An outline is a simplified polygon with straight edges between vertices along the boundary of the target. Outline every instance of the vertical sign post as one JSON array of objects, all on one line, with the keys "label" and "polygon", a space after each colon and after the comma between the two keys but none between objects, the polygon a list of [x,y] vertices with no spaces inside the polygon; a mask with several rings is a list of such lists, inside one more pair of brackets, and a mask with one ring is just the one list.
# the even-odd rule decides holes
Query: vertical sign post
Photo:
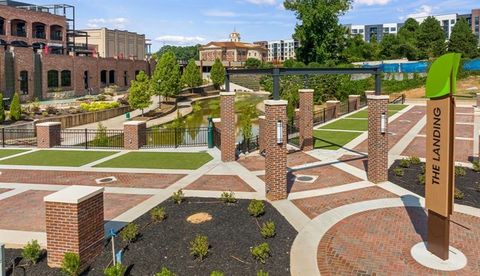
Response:
[{"label": "vertical sign post", "polygon": [[453,96],[456,90],[456,77],[460,60],[460,54],[453,53],[442,56],[433,63],[428,74],[426,89],[427,107],[427,129],[425,195],[428,212],[428,232],[427,249],[433,254],[443,260],[449,259],[449,246],[450,216],[453,212],[454,190],[454,154],[455,104]]}]

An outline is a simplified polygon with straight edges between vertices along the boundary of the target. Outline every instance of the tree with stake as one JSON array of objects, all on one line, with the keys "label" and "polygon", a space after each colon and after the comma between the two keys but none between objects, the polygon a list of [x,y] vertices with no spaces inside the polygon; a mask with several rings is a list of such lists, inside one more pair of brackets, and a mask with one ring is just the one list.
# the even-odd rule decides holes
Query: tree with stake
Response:
[{"label": "tree with stake", "polygon": [[211,79],[216,90],[220,89],[220,86],[224,84],[225,80],[225,69],[221,61],[217,58],[214,63],[211,70],[210,75],[211,73]]},{"label": "tree with stake", "polygon": [[144,109],[148,107],[152,104],[151,95],[149,88],[149,77],[144,73],[146,72],[142,71],[136,76],[136,80],[133,81],[129,90],[129,94],[128,101],[130,106],[135,109],[141,109],[143,117],[144,113]]},{"label": "tree with stake", "polygon": [[194,59],[190,59],[186,68],[182,76],[181,80],[183,84],[192,89],[192,93],[194,88],[199,86],[203,84],[203,80],[201,72],[197,66]]},{"label": "tree with stake", "polygon": [[473,58],[477,57],[479,53],[478,50],[478,40],[477,36],[473,33],[471,28],[466,19],[462,18],[455,24],[452,30],[451,36],[448,45],[448,51],[451,52],[461,53],[462,57],[469,58]]},{"label": "tree with stake", "polygon": [[18,93],[14,93],[14,94],[10,108],[10,119],[13,121],[17,121],[21,119],[21,113],[22,115],[20,100]]},{"label": "tree with stake", "polygon": [[[150,84],[150,91],[154,94],[159,96],[159,100],[162,95],[165,99],[166,98],[178,95],[181,89],[181,80],[180,67],[177,61],[175,54],[171,51],[166,51],[161,57],[156,66],[155,71],[151,79]],[[158,103],[161,104],[161,99]]]}]

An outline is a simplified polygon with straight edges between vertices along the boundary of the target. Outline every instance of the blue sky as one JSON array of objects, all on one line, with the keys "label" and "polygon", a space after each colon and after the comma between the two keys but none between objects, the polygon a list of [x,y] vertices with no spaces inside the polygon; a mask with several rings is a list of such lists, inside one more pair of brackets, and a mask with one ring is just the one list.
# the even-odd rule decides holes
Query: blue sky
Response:
[{"label": "blue sky", "polygon": [[[290,38],[294,30],[296,20],[293,13],[283,9],[282,0],[113,0],[59,0],[55,2],[68,3],[76,6],[77,28],[90,28],[103,27],[125,29],[146,34],[148,38],[152,39],[154,51],[165,44],[182,45],[201,43],[206,43],[213,40],[225,40],[234,27],[241,33],[243,41],[273,40]],[[404,21],[410,15],[422,15],[456,13],[468,13],[474,8],[480,8],[479,0],[354,0],[353,9],[340,19],[342,23],[349,23],[362,24],[400,22]],[[27,1],[36,4],[52,4],[51,0]]]}]

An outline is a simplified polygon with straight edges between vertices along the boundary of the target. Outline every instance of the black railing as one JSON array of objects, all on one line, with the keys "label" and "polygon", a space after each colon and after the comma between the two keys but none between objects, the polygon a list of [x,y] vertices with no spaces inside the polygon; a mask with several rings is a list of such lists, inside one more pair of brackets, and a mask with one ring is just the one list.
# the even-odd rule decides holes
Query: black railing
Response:
[{"label": "black railing", "polygon": [[241,142],[237,144],[237,154],[246,154],[252,152],[253,152],[259,149],[259,136],[253,136],[255,137],[245,139]]},{"label": "black railing", "polygon": [[34,129],[20,129],[2,128],[1,133],[1,139],[2,147],[14,146],[19,147],[36,147],[37,143],[36,133]]},{"label": "black railing", "polygon": [[201,127],[199,128],[153,128],[145,130],[146,143],[145,148],[168,148],[206,146],[208,145],[208,127]]},{"label": "black railing", "polygon": [[299,128],[298,124],[294,122],[295,123],[287,125],[287,143],[298,147],[300,145],[299,136]]},{"label": "black railing", "polygon": [[388,103],[392,104],[404,104],[405,102],[405,94],[403,94],[399,96],[393,100]]},{"label": "black railing", "polygon": [[213,127],[214,141],[214,146],[218,148],[219,149],[221,149],[221,130],[219,128],[215,127]]},{"label": "black railing", "polygon": [[86,149],[93,148],[101,148],[122,149],[124,146],[124,134],[123,130],[111,130],[81,129],[66,129],[60,131],[61,143],[56,147],[67,148],[82,148]]}]

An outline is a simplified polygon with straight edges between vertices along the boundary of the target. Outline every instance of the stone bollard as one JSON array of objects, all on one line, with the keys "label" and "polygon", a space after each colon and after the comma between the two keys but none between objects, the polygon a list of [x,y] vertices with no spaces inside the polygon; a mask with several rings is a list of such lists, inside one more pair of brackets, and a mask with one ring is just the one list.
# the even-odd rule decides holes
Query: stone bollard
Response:
[{"label": "stone bollard", "polygon": [[147,141],[146,140],[146,121],[130,121],[124,123],[124,149],[129,150],[138,150],[145,146]]},{"label": "stone bollard", "polygon": [[[374,95],[367,98],[368,106],[368,180],[374,183],[380,183],[388,180],[388,154],[389,150],[388,145],[388,108],[389,96],[385,95],[376,96]],[[382,129],[382,114],[385,119],[383,132]]]},{"label": "stone bollard", "polygon": [[313,114],[314,110],[313,101],[314,89],[300,89],[299,92],[300,111],[299,114],[299,129],[300,141],[299,139],[300,148],[304,151],[309,151],[313,150]]},{"label": "stone bollard", "polygon": [[45,123],[36,124],[37,140],[37,148],[52,148],[61,144],[61,122],[47,122]]},{"label": "stone bollard", "polygon": [[331,100],[333,101],[327,101],[326,103],[327,113],[326,111],[327,116],[326,121],[337,118],[340,110],[340,101],[335,101]]},{"label": "stone bollard", "polygon": [[236,160],[236,131],[235,98],[235,92],[221,92],[220,95],[220,99],[221,119],[222,123],[221,132],[221,157],[223,162],[232,162]]},{"label": "stone bollard", "polygon": [[358,110],[360,107],[360,100],[361,96],[359,95],[349,95],[349,110],[350,112]]},{"label": "stone bollard", "polygon": [[369,90],[365,91],[365,97],[368,98],[370,96],[375,95],[375,91],[373,90]]}]

